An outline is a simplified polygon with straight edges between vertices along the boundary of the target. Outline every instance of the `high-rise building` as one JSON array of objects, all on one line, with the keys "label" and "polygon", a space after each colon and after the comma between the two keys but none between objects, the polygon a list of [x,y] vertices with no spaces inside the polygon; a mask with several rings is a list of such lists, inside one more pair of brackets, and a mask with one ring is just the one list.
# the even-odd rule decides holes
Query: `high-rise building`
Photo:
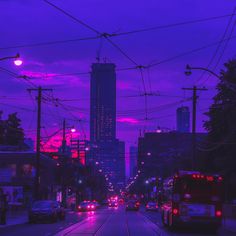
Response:
[{"label": "high-rise building", "polygon": [[190,131],[190,115],[189,108],[185,106],[183,106],[178,108],[176,114],[177,112],[177,131],[183,133],[189,133]]},{"label": "high-rise building", "polygon": [[129,153],[129,157],[130,173],[130,177],[134,177],[136,175],[137,169],[137,162],[138,152],[138,148],[135,146],[130,146]]},{"label": "high-rise building", "polygon": [[92,66],[90,90],[90,140],[92,143],[109,142],[114,142],[116,138],[116,80],[115,65],[111,63],[93,63]]},{"label": "high-rise building", "polygon": [[115,65],[111,63],[93,63],[92,66],[90,89],[90,131],[91,153],[90,158],[105,175],[109,177],[109,179],[115,183],[123,182],[123,166],[119,159],[119,151],[123,146],[116,138],[116,80]]}]

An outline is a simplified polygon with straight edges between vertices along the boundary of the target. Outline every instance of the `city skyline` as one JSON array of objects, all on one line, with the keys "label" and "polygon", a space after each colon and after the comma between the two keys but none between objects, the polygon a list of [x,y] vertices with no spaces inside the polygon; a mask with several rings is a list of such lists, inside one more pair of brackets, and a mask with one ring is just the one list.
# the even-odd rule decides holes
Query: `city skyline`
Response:
[{"label": "city skyline", "polygon": [[[231,18],[230,15],[233,11],[233,3],[219,1],[213,6],[209,3],[204,5],[204,9],[201,8],[203,1],[196,1],[186,4],[183,11],[181,4],[171,1],[159,4],[157,8],[152,8],[156,3],[142,4],[135,6],[131,3],[126,3],[126,8],[122,9],[122,2],[115,5],[107,2],[106,11],[110,18],[108,22],[101,5],[86,1],[78,3],[74,0],[69,4],[53,2],[90,25],[102,31],[113,32],[120,32],[191,21],[218,16],[228,16],[195,23],[170,27],[117,37],[112,40],[132,59],[144,65],[154,62],[163,62],[157,67],[142,70],[147,92],[147,109],[145,109],[144,90],[140,70],[120,70],[124,68],[134,67],[132,62],[104,39],[58,43],[54,41],[66,40],[94,36],[93,32],[78,24],[54,9],[45,2],[36,2],[28,0],[24,3],[17,1],[13,1],[9,4],[4,1],[0,3],[1,8],[9,11],[3,11],[2,18],[7,20],[8,24],[3,26],[3,36],[1,40],[1,56],[11,56],[19,52],[24,61],[22,67],[15,68],[11,65],[11,61],[2,61],[1,66],[17,74],[26,75],[33,77],[30,81],[38,85],[53,88],[53,97],[61,99],[60,104],[45,102],[42,107],[43,115],[43,125],[42,136],[48,136],[62,127],[63,118],[67,118],[69,123],[75,126],[80,132],[80,137],[89,137],[89,89],[90,67],[99,55],[101,62],[105,61],[115,63],[117,67],[117,138],[126,141],[128,146],[137,144],[137,139],[141,130],[155,130],[158,126],[176,129],[175,120],[175,109],[182,104],[191,107],[191,100],[184,101],[192,96],[191,92],[182,91],[183,86],[191,87],[196,81],[208,87],[208,91],[200,94],[197,112],[197,130],[203,132],[202,120],[207,119],[203,114],[207,109],[215,92],[214,88],[217,81],[214,77],[208,78],[208,74],[202,75],[202,71],[194,71],[191,77],[186,77],[184,73],[186,64],[201,66],[206,66],[214,53]],[[22,121],[23,127],[26,131],[26,136],[35,139],[36,125],[34,119],[36,115],[34,98],[36,94],[29,95],[26,90],[32,85],[20,79],[14,79],[11,73],[1,70],[1,108],[4,117],[11,112],[17,111]],[[222,63],[235,55],[234,50],[227,50],[228,47],[235,48],[233,40],[230,40],[216,72],[223,68]],[[61,136],[56,136],[51,142],[47,148],[59,146]],[[213,46],[175,58],[177,56],[215,42]],[[29,44],[48,42],[56,43],[41,46],[33,45],[25,47]],[[124,19],[117,18],[123,11]],[[140,14],[130,14],[130,9]],[[10,17],[13,10],[15,17]],[[28,22],[27,17],[31,17],[31,22]],[[23,45],[21,47],[5,48]],[[169,15],[164,14],[168,9]],[[14,30],[8,31],[9,26]],[[78,10],[83,6],[83,11]],[[221,44],[221,50],[225,45]],[[18,105],[14,105],[17,99]],[[43,13],[44,17],[39,17]],[[47,24],[47,29],[43,28]],[[214,68],[214,63],[210,66]]]}]

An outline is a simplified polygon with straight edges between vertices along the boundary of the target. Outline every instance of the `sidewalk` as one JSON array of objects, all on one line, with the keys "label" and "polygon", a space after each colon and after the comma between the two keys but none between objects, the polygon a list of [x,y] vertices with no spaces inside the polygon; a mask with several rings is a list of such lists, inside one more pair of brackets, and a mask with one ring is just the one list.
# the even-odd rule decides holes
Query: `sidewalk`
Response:
[{"label": "sidewalk", "polygon": [[223,216],[224,216],[222,220],[222,227],[227,230],[233,232],[235,232],[236,234],[236,204],[224,204],[223,209]]},{"label": "sidewalk", "polygon": [[227,218],[223,219],[222,225],[224,229],[229,231],[234,232],[236,233],[236,218]]},{"label": "sidewalk", "polygon": [[28,221],[28,216],[27,211],[20,211],[18,212],[8,212],[7,215],[6,221],[6,225],[0,225],[0,228],[2,228],[15,225],[27,223]]}]

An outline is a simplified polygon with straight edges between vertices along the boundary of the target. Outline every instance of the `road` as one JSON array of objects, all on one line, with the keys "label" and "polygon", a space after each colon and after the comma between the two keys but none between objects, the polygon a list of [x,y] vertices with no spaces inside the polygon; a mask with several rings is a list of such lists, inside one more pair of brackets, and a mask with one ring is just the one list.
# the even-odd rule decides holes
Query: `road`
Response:
[{"label": "road", "polygon": [[[17,236],[22,235],[31,236],[29,235],[38,236],[79,236],[158,236],[156,235],[165,236],[179,236],[183,235],[188,236],[201,236],[199,235],[211,236],[212,234],[206,232],[204,228],[199,227],[196,233],[196,229],[186,229],[176,232],[171,232],[162,226],[160,219],[160,214],[157,212],[146,212],[142,208],[139,212],[125,211],[124,207],[120,207],[117,209],[101,209],[95,212],[85,213],[80,213],[70,212],[68,213],[65,221],[52,224],[24,224],[16,226],[12,226],[4,229],[0,229],[0,236]],[[236,234],[229,232],[222,229],[215,235],[229,236]]]}]

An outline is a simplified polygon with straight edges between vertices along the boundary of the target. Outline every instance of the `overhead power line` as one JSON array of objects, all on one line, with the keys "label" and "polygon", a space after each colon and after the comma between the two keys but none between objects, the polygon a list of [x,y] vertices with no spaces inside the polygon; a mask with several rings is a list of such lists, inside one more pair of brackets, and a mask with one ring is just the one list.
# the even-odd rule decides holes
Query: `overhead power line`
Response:
[{"label": "overhead power line", "polygon": [[76,42],[80,41],[95,40],[101,37],[97,36],[93,36],[95,37],[89,37],[79,38],[63,40],[57,40],[53,41],[41,42],[25,44],[21,44],[12,46],[1,47],[0,50],[13,49],[21,48],[34,47],[45,46],[61,44],[68,43]]},{"label": "overhead power line", "polygon": [[53,7],[64,14],[78,23],[89,29],[99,35],[100,35],[100,32],[98,31],[94,28],[80,20],[67,12],[61,8],[56,5],[52,3],[47,0],[44,0],[44,2],[45,2]]},{"label": "overhead power line", "polygon": [[186,21],[175,23],[161,25],[147,28],[140,29],[124,32],[119,33],[114,35],[114,36],[118,36],[134,34],[139,33],[151,31],[162,29],[170,28],[180,26],[191,24],[199,23],[204,22],[221,19],[223,18],[227,18],[233,16],[231,15],[236,15],[234,12],[233,14],[229,14],[218,16],[209,17]]},{"label": "overhead power line", "polygon": [[[206,68],[209,69],[212,64],[213,64],[214,60],[216,57],[218,53],[223,42],[221,41],[220,41],[216,48],[216,49],[213,54]],[[232,21],[234,17],[234,15],[236,11],[236,7],[235,7],[231,16],[229,20],[225,30],[221,38],[221,40],[224,40],[227,35],[229,29]],[[200,77],[196,82],[197,83],[202,79],[206,72],[205,70]],[[200,85],[202,85],[209,79],[210,75],[209,75],[207,79]],[[216,66],[217,68],[218,63],[217,61],[215,68]],[[229,37],[231,37],[233,32],[232,32]],[[227,40],[226,43],[227,45]],[[221,58],[220,56],[219,58]]]},{"label": "overhead power line", "polygon": [[169,62],[171,61],[182,57],[196,52],[201,51],[208,48],[212,47],[219,44],[220,42],[224,42],[232,39],[236,39],[236,36],[233,36],[229,37],[225,39],[209,44],[208,44],[204,46],[193,49],[179,54],[175,56],[170,57],[166,59],[155,62],[148,65],[147,68],[149,68],[157,66],[164,63]]},{"label": "overhead power line", "polygon": [[[236,14],[228,14],[224,15],[216,16],[206,18],[202,18],[194,20],[185,21],[176,23],[173,23],[161,25],[134,30],[127,31],[118,33],[108,34],[110,38],[111,37],[116,37],[146,32],[158,30],[168,28],[172,28],[180,26],[204,22],[217,20],[226,18],[234,16]],[[99,35],[97,36],[93,36],[81,38],[68,39],[62,40],[56,40],[44,42],[31,43],[27,44],[15,45],[11,46],[1,47],[0,50],[9,49],[23,48],[30,47],[34,47],[52,45],[53,45],[76,42],[78,41],[95,40],[102,37]],[[48,4],[52,5],[54,4],[51,4],[47,1]]]}]

